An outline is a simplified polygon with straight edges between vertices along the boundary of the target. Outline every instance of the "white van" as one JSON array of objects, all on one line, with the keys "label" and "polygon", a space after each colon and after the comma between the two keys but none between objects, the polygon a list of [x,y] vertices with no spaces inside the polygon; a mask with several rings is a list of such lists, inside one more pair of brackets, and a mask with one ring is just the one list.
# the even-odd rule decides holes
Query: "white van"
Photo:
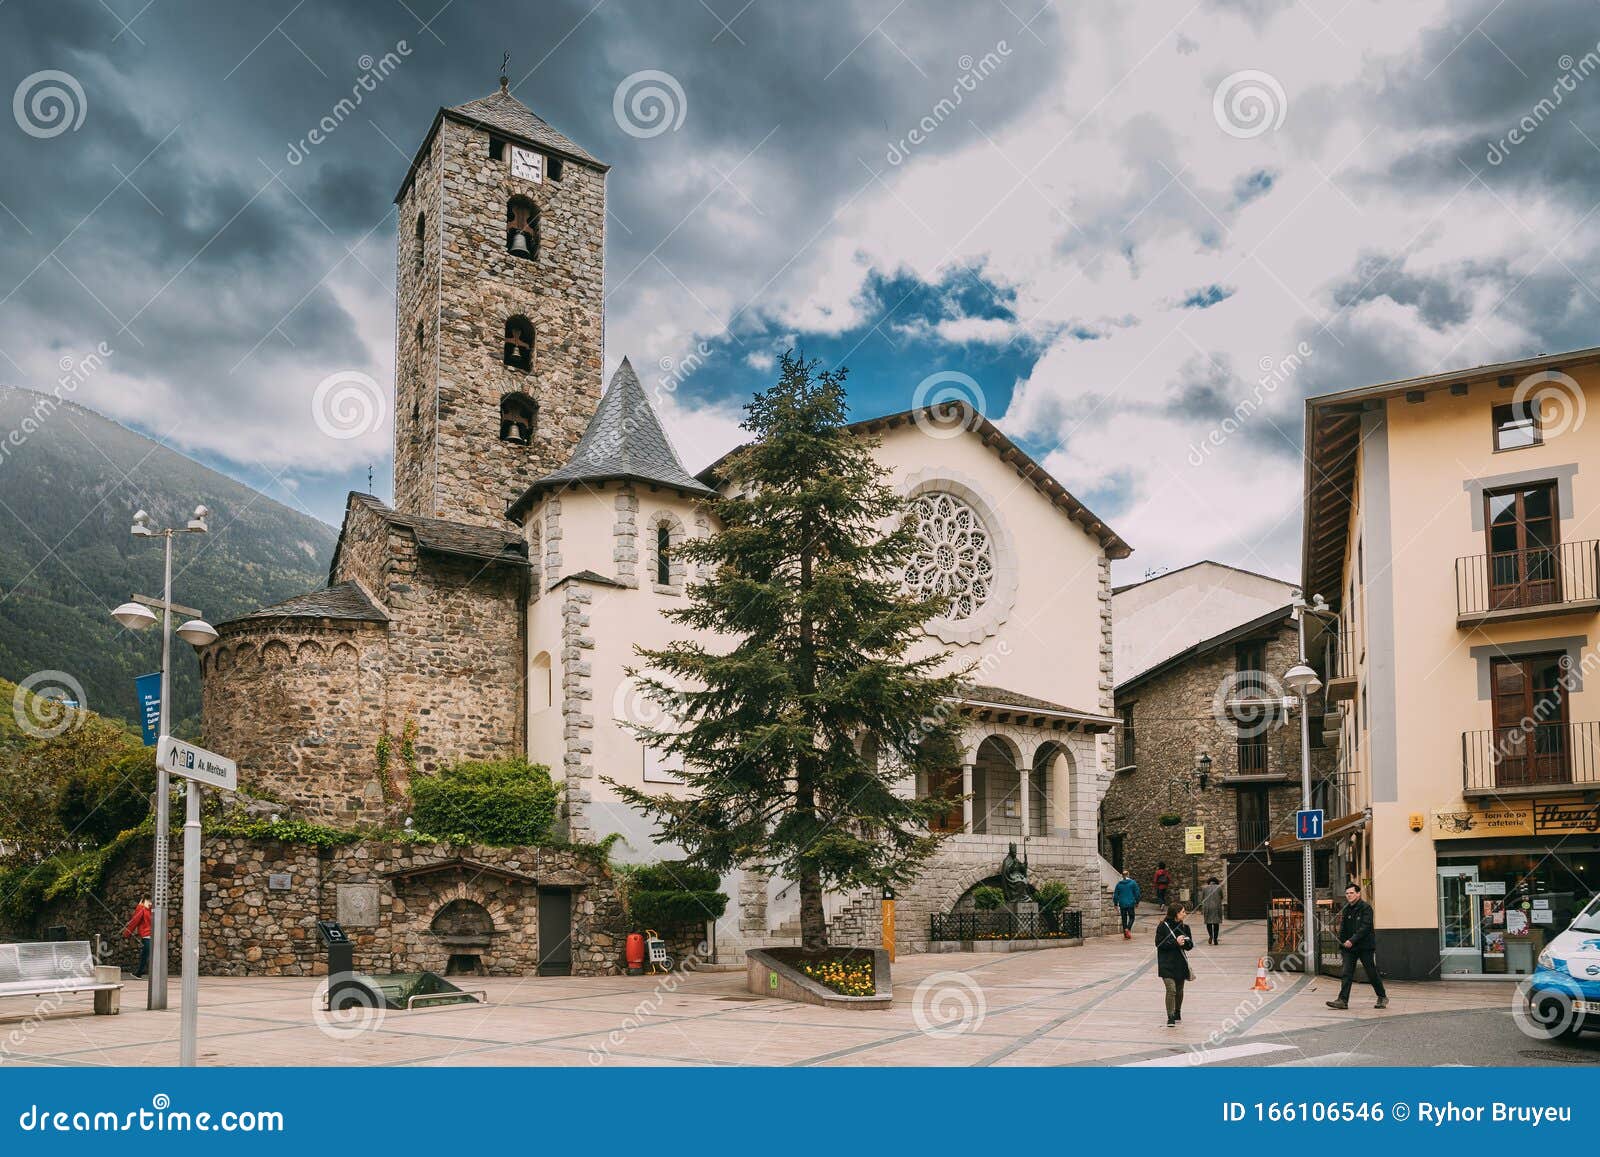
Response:
[{"label": "white van", "polygon": [[1565,930],[1551,941],[1538,956],[1535,972],[1528,982],[1528,1013],[1534,1024],[1552,1035],[1575,1035],[1585,1029],[1600,1031],[1600,894],[1596,894]]}]

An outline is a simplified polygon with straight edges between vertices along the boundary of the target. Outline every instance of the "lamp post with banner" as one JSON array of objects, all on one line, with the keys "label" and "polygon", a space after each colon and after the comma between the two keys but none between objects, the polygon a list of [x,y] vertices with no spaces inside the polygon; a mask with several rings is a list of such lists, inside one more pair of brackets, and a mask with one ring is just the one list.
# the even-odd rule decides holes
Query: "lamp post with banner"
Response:
[{"label": "lamp post with banner", "polygon": [[[158,623],[156,611],[160,611],[162,646],[158,732],[163,738],[170,733],[172,615],[183,614],[191,617],[176,629],[179,637],[199,648],[218,638],[214,629],[200,618],[201,612],[172,602],[173,539],[177,534],[208,533],[209,508],[198,505],[184,527],[155,529],[148,513],[141,509],[134,514],[131,535],[142,538],[161,538],[164,542],[164,587],[161,599],[138,595],[111,611],[112,617],[129,630],[142,630]],[[167,769],[158,758],[152,897],[151,955],[146,1007],[154,1011],[168,1007],[168,945],[170,778]]]}]

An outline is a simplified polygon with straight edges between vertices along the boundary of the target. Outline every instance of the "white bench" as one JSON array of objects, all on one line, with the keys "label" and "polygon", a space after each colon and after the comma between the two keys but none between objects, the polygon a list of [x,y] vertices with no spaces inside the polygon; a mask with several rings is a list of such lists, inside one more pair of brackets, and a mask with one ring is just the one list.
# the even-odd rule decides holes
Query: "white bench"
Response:
[{"label": "white bench", "polygon": [[95,965],[89,941],[62,941],[0,944],[0,997],[27,996],[89,992],[94,993],[94,1013],[99,1014],[116,1014],[120,1011],[121,973],[118,967]]}]

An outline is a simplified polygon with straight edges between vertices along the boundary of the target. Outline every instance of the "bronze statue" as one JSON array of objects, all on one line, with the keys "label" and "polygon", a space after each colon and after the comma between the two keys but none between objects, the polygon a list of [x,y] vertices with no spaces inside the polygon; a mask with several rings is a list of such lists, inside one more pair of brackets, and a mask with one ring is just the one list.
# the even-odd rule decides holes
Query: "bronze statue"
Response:
[{"label": "bronze statue", "polygon": [[1007,855],[1002,862],[1000,876],[1005,902],[1013,905],[1030,897],[1030,890],[1027,879],[1028,867],[1026,858],[1019,859],[1017,855],[1017,844],[1011,841]]}]

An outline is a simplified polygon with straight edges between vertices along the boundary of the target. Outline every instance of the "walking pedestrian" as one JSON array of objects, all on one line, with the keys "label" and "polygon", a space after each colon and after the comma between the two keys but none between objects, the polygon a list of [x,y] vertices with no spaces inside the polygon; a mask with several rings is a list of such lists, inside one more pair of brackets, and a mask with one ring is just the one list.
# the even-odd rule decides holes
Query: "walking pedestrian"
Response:
[{"label": "walking pedestrian", "polygon": [[1208,943],[1214,946],[1219,944],[1220,926],[1223,916],[1223,889],[1218,879],[1214,876],[1208,879],[1199,896],[1199,906],[1208,934]]},{"label": "walking pedestrian", "polygon": [[150,898],[142,898],[135,908],[131,917],[123,931],[123,937],[137,936],[141,943],[139,961],[132,975],[137,979],[143,979],[149,965],[151,946],[152,924],[152,904]]},{"label": "walking pedestrian", "polygon": [[1157,905],[1164,906],[1168,904],[1167,895],[1171,885],[1171,875],[1164,861],[1160,861],[1154,874],[1153,882]]},{"label": "walking pedestrian", "polygon": [[1131,929],[1133,928],[1137,905],[1141,895],[1141,889],[1131,870],[1124,870],[1122,877],[1113,889],[1113,899],[1121,917],[1122,933],[1125,939],[1132,940]]},{"label": "walking pedestrian", "polygon": [[1341,1010],[1347,1009],[1358,960],[1362,965],[1377,997],[1375,1008],[1384,1009],[1388,1004],[1387,993],[1375,961],[1374,913],[1371,905],[1364,900],[1360,886],[1352,881],[1345,889],[1346,904],[1341,913],[1338,934],[1341,944],[1343,963],[1340,994],[1336,1000],[1325,1002],[1328,1007]]},{"label": "walking pedestrian", "polygon": [[1157,952],[1158,973],[1164,984],[1168,1028],[1180,1023],[1185,983],[1194,977],[1186,954],[1193,946],[1192,934],[1185,920],[1187,909],[1180,902],[1168,905],[1165,917],[1156,929],[1155,940]]}]

